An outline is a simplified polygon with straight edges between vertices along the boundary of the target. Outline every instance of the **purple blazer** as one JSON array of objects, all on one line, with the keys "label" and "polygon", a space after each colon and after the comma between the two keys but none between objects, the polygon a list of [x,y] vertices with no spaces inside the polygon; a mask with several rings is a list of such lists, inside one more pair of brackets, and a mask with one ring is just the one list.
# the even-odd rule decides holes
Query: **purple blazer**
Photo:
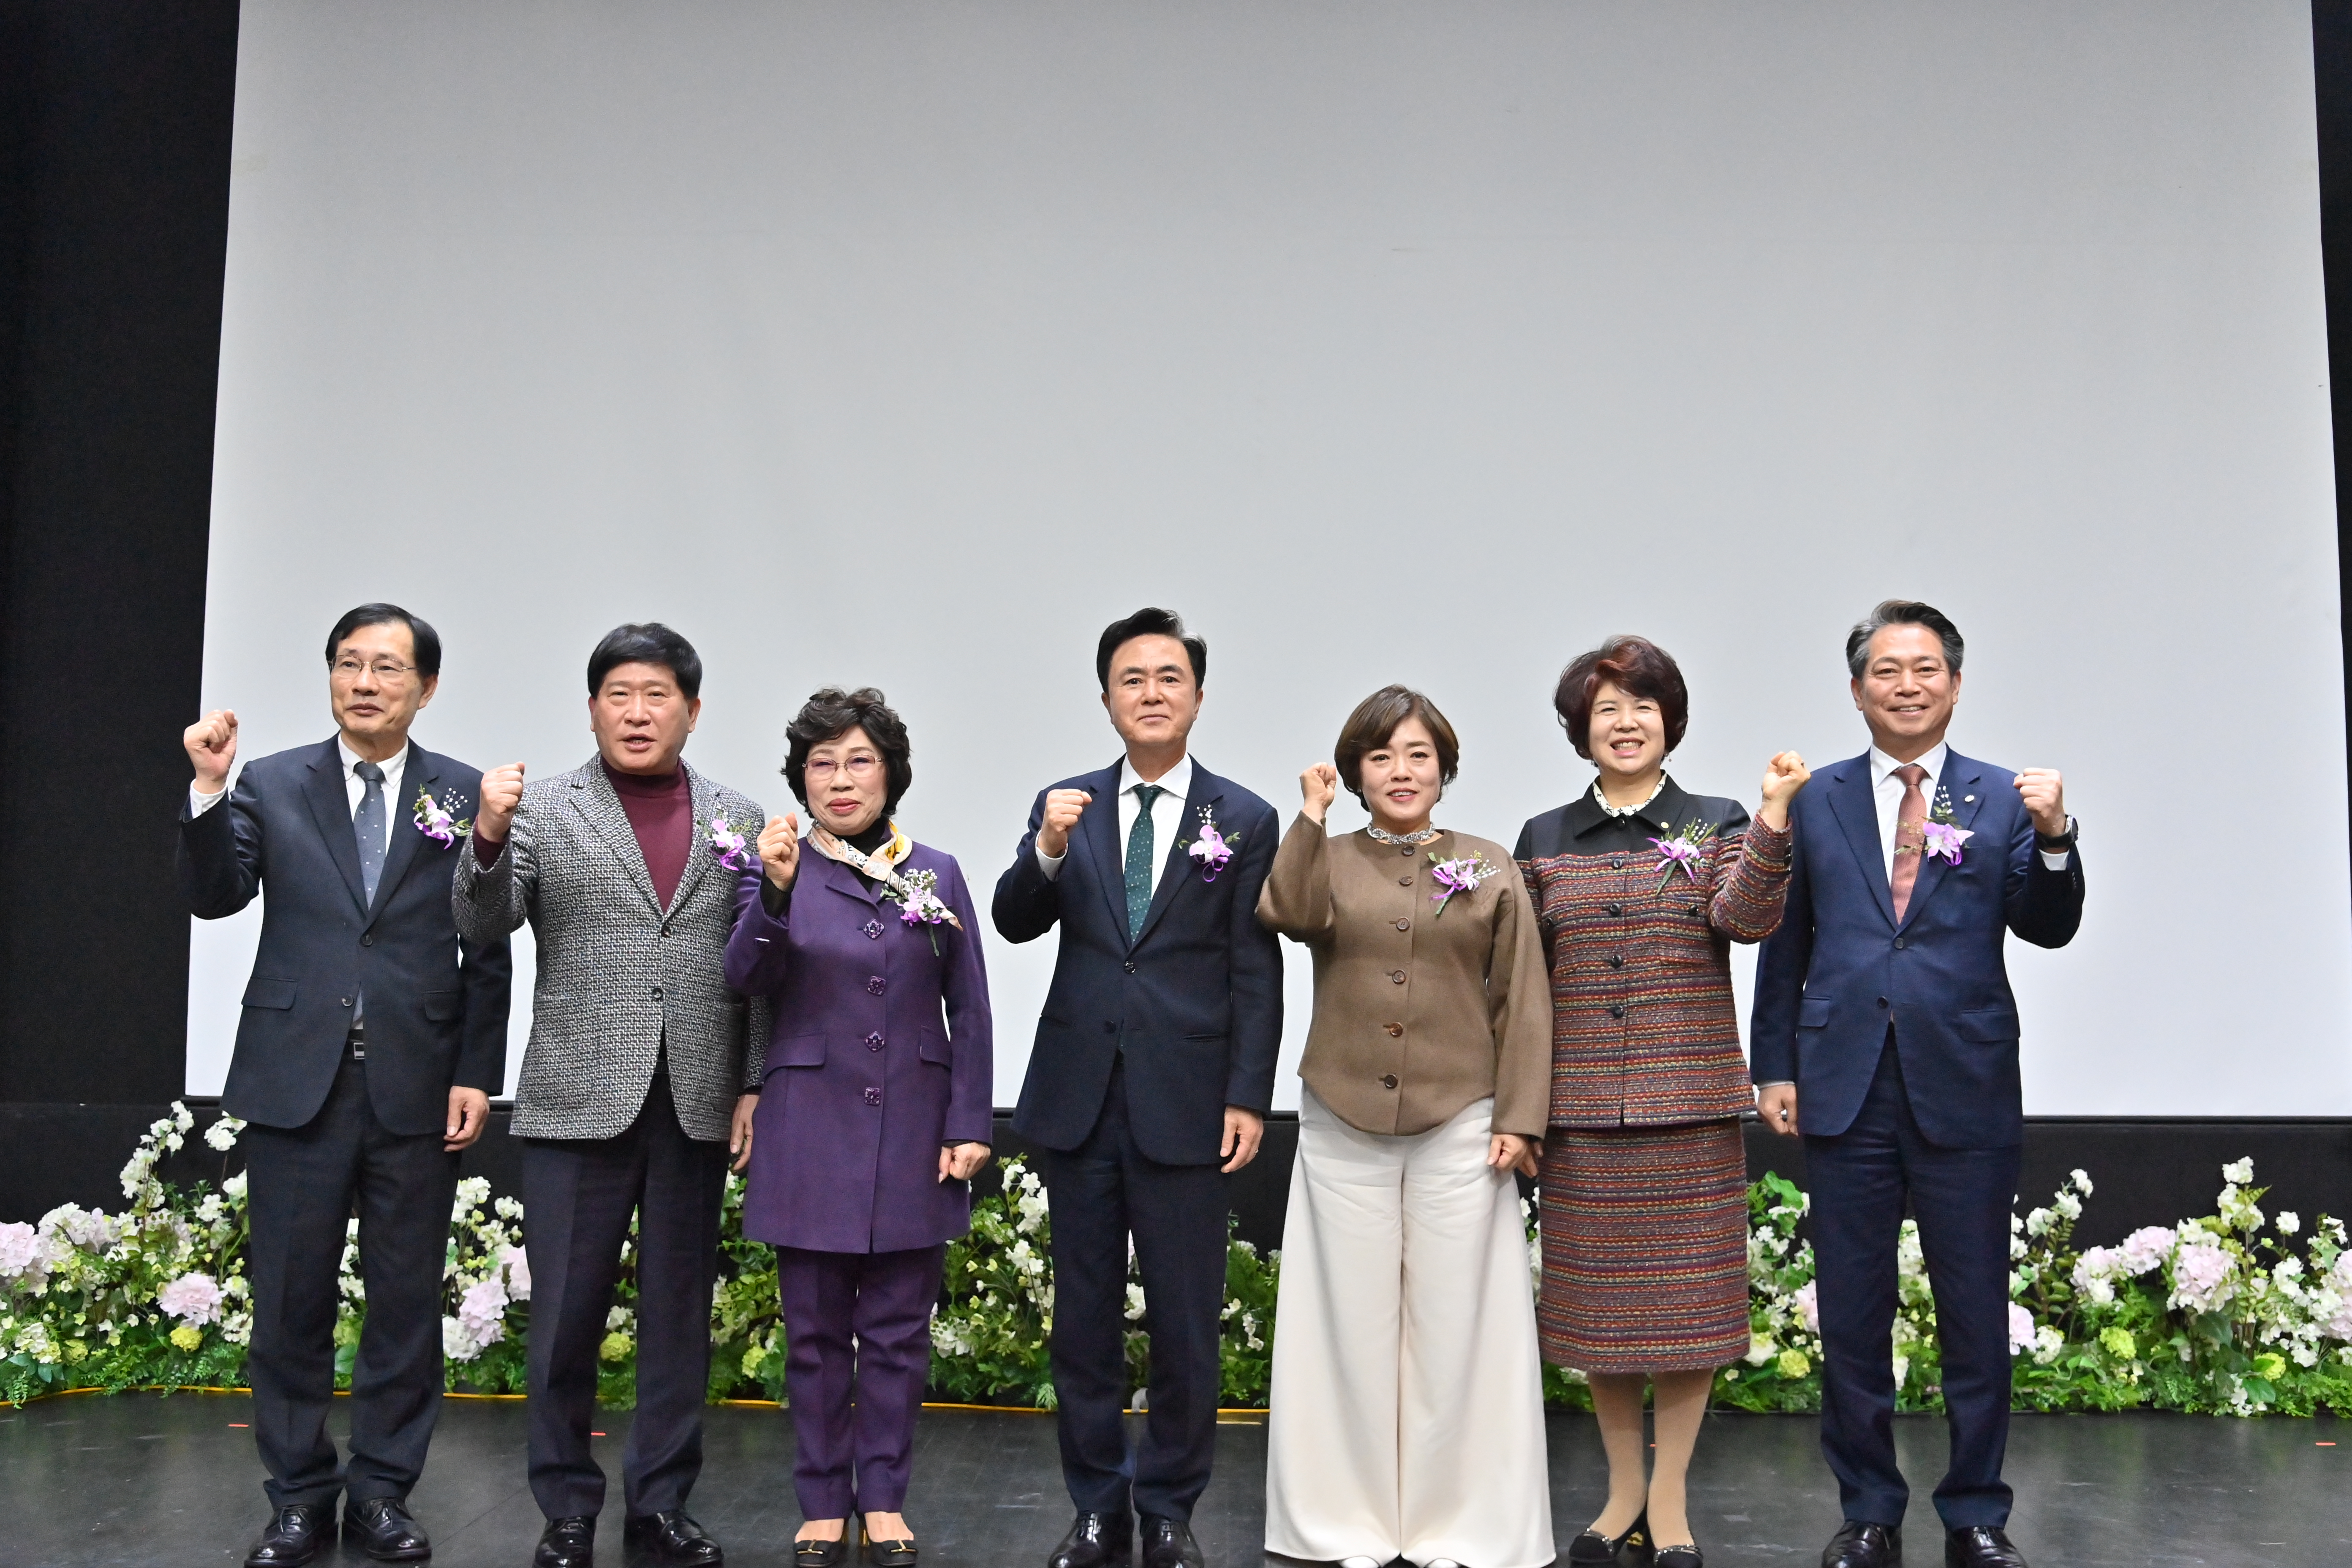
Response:
[{"label": "purple blazer", "polygon": [[938,895],[963,927],[909,925],[855,872],[804,845],[786,915],[772,919],[760,898],[764,871],[756,867],[740,879],[737,921],[725,954],[726,984],[739,994],[773,998],[773,1016],[742,1215],[747,1238],[808,1250],[850,1253],[893,1251],[938,1245],[969,1230],[969,1184],[937,1180],[942,1144],[992,1140],[992,1023],[978,921],[956,860],[918,843],[900,868],[935,871]]}]

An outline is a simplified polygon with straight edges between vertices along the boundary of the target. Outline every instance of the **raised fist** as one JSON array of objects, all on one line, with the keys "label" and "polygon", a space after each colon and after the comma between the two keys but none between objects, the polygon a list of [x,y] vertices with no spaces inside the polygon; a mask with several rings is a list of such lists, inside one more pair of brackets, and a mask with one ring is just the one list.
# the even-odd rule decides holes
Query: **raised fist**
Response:
[{"label": "raised fist", "polygon": [[217,794],[225,785],[233,766],[236,751],[237,718],[232,710],[215,710],[184,731],[184,746],[194,770],[196,786],[206,795]]},{"label": "raised fist", "polygon": [[2014,783],[2038,832],[2046,837],[2056,837],[2063,836],[2066,828],[2066,813],[2064,809],[2062,775],[2057,770],[2029,768],[2017,774]]},{"label": "raised fist", "polygon": [[479,807],[475,819],[474,835],[488,844],[504,843],[524,791],[525,765],[520,762],[490,769],[482,775]]},{"label": "raised fist", "polygon": [[1798,752],[1785,750],[1772,757],[1768,763],[1761,786],[1763,804],[1784,808],[1810,778],[1810,771]]},{"label": "raised fist", "polygon": [[1046,857],[1058,859],[1066,852],[1068,834],[1093,798],[1087,792],[1073,789],[1059,789],[1047,793],[1036,841],[1037,849]]},{"label": "raised fist", "polygon": [[764,868],[767,881],[781,893],[791,889],[795,880],[800,843],[796,816],[789,814],[769,818],[757,841],[757,851]]},{"label": "raised fist", "polygon": [[1328,808],[1335,800],[1338,787],[1338,775],[1334,766],[1327,763],[1318,763],[1304,770],[1299,777],[1304,803],[1303,813],[1309,820],[1321,824]]}]

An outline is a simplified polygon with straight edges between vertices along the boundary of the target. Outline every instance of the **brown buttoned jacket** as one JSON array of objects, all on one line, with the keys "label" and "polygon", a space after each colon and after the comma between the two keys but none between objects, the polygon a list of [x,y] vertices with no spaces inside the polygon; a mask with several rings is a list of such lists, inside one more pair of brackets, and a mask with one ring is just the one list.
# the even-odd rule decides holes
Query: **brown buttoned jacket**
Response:
[{"label": "brown buttoned jacket", "polygon": [[[1551,1002],[1540,936],[1524,885],[1508,854],[1495,842],[1446,831],[1420,847],[1381,843],[1360,831],[1334,839],[1301,813],[1281,843],[1256,907],[1259,922],[1309,947],[1315,965],[1314,1008],[1300,1077],[1349,1125],[1374,1134],[1411,1135],[1439,1126],[1478,1099],[1495,1097],[1492,1130],[1539,1140],[1546,1130],[1551,1058]],[[1475,855],[1494,870],[1475,889],[1435,901],[1434,864]]]}]

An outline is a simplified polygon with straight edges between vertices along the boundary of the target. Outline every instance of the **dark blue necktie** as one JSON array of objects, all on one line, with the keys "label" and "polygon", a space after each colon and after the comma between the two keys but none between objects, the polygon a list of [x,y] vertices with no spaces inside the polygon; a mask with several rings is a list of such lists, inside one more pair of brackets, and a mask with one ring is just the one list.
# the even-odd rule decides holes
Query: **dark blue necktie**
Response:
[{"label": "dark blue necktie", "polygon": [[1141,805],[1128,838],[1124,873],[1130,943],[1138,939],[1153,895],[1156,875],[1155,837],[1151,805],[1166,790],[1155,784],[1138,784],[1132,788]]}]

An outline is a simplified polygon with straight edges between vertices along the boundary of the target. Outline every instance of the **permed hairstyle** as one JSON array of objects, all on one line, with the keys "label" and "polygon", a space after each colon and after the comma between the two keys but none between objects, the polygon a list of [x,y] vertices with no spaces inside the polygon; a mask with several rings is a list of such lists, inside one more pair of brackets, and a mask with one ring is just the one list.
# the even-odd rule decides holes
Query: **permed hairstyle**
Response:
[{"label": "permed hairstyle", "polygon": [[1099,688],[1108,692],[1110,662],[1118,648],[1129,640],[1144,636],[1165,636],[1177,639],[1187,650],[1196,686],[1204,689],[1207,651],[1204,638],[1186,633],[1181,616],[1162,608],[1148,606],[1106,627],[1098,642],[1096,663]]},{"label": "permed hairstyle", "polygon": [[829,686],[812,695],[787,728],[788,755],[782,771],[804,809],[810,805],[804,773],[812,749],[840,737],[854,728],[863,730],[884,763],[886,780],[885,817],[894,813],[912,781],[911,747],[906,726],[877,689],[865,688],[851,692]]},{"label": "permed hairstyle", "polygon": [[1593,699],[1601,685],[1613,683],[1631,696],[1656,701],[1664,723],[1664,746],[1669,754],[1678,747],[1687,729],[1688,695],[1685,680],[1674,658],[1646,638],[1622,634],[1572,660],[1563,671],[1555,692],[1554,708],[1576,753],[1591,761],[1590,737]]},{"label": "permed hairstyle", "polygon": [[613,669],[625,664],[644,663],[669,668],[681,695],[690,700],[698,699],[702,677],[702,664],[693,646],[680,634],[660,623],[634,623],[618,626],[605,635],[592,653],[587,668],[587,689],[593,700]]},{"label": "permed hairstyle", "polygon": [[411,631],[413,645],[413,658],[417,672],[423,679],[437,678],[441,668],[442,650],[439,637],[431,626],[396,605],[377,602],[362,605],[345,613],[335,624],[326,643],[325,662],[331,668],[343,641],[358,629],[370,626],[403,624]]},{"label": "permed hairstyle", "polygon": [[1922,602],[1890,599],[1880,603],[1850,630],[1846,644],[1846,658],[1852,679],[1862,679],[1868,662],[1869,645],[1877,631],[1895,625],[1919,625],[1934,632],[1941,642],[1946,667],[1954,674],[1960,672],[1965,648],[1964,639],[1953,622],[1938,610]]},{"label": "permed hairstyle", "polygon": [[1455,731],[1439,710],[1423,695],[1404,686],[1391,683],[1363,700],[1347,720],[1335,747],[1334,763],[1341,783],[1360,804],[1367,805],[1361,785],[1361,767],[1364,757],[1387,745],[1403,721],[1418,717],[1433,737],[1443,784],[1451,784],[1458,773],[1459,749]]}]

